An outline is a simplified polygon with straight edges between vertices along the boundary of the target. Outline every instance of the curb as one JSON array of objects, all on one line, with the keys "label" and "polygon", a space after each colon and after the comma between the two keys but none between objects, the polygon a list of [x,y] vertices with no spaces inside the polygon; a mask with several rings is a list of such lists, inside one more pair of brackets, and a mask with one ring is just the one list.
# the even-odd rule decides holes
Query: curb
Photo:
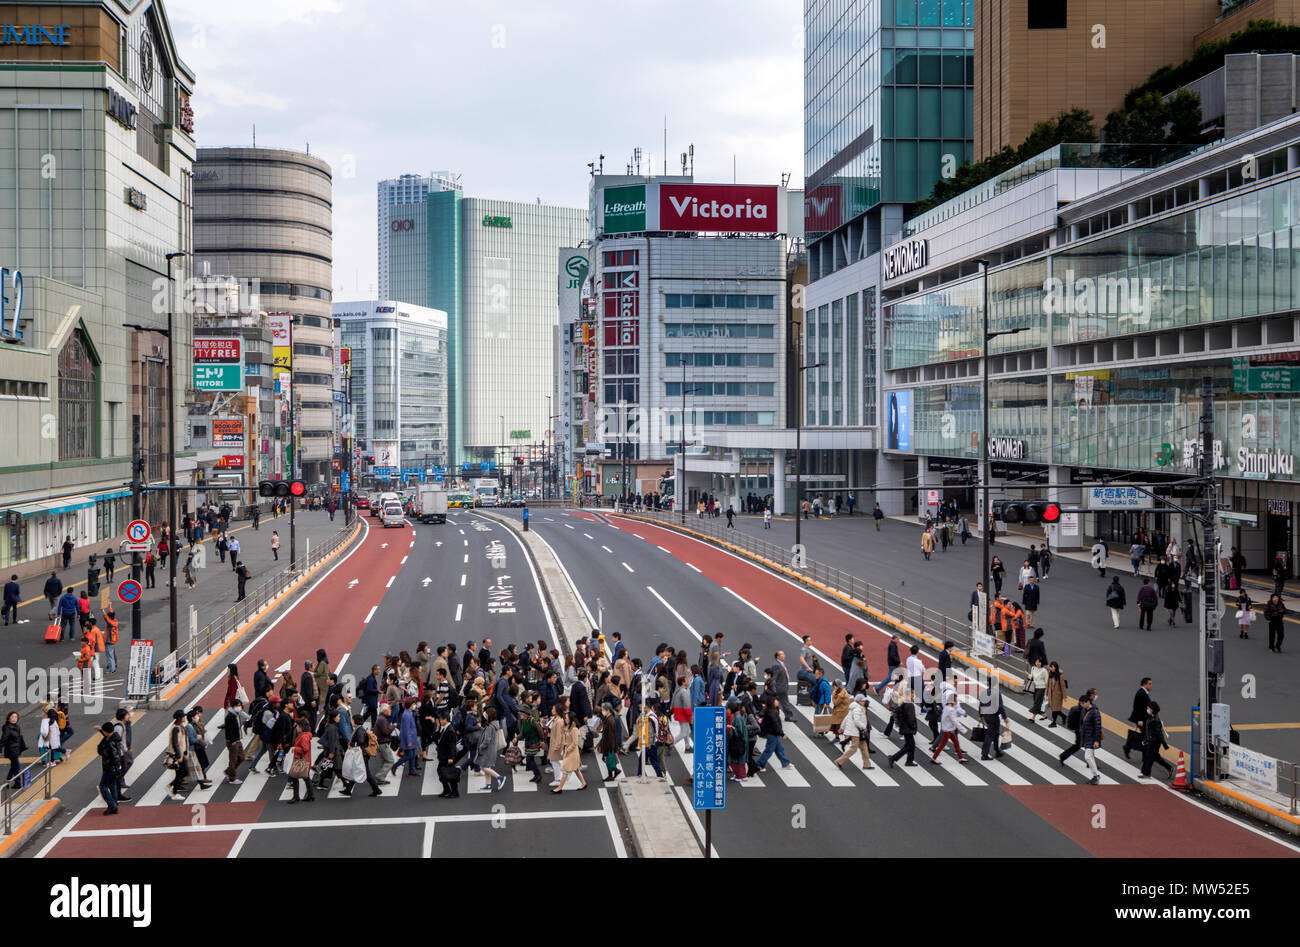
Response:
[{"label": "curb", "polygon": [[1225,806],[1264,822],[1291,835],[1300,836],[1300,816],[1292,815],[1284,810],[1249,797],[1218,782],[1208,780],[1194,779],[1193,786],[1197,791]]},{"label": "curb", "polygon": [[0,840],[0,858],[12,857],[24,845],[28,838],[44,827],[55,815],[61,807],[61,800],[57,797],[53,797],[46,801],[16,829],[9,835]]}]

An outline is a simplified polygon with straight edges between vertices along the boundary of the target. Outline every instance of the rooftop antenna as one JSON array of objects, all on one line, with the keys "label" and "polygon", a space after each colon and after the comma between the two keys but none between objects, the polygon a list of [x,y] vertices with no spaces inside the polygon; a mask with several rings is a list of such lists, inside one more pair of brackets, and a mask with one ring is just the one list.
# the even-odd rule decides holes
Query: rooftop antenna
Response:
[{"label": "rooftop antenna", "polygon": [[791,177],[792,176],[790,172],[783,172],[781,176],[781,186],[786,187]]},{"label": "rooftop antenna", "polygon": [[665,113],[664,120],[663,149],[663,172],[664,176],[667,176],[667,118]]},{"label": "rooftop antenna", "polygon": [[634,149],[633,156],[637,175],[640,176],[641,172],[641,168],[642,150],[640,146],[636,146]]},{"label": "rooftop antenna", "polygon": [[603,154],[599,154],[599,160],[598,173],[603,174],[603,161],[605,156]]},{"label": "rooftop antenna", "polygon": [[683,151],[680,155],[681,168],[681,172],[684,177],[687,171],[687,153]]},{"label": "rooftop antenna", "polygon": [[590,174],[593,178],[596,174],[595,167],[595,162],[588,162],[587,165]]},{"label": "rooftop antenna", "polygon": [[256,148],[256,127],[254,122],[252,128],[252,147]]},{"label": "rooftop antenna", "polygon": [[736,156],[733,152],[733,184],[736,183]]},{"label": "rooftop antenna", "polygon": [[690,161],[690,169],[689,173],[693,178],[693,169],[694,147],[693,143],[691,143],[688,148],[689,157]]}]

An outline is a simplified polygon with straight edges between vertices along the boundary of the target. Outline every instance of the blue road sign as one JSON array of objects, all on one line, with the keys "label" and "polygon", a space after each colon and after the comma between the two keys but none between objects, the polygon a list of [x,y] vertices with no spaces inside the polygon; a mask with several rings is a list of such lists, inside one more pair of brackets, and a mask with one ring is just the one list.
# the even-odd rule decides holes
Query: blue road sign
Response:
[{"label": "blue road sign", "polygon": [[726,809],[727,767],[726,710],[722,707],[695,707],[693,713],[693,723],[694,727],[693,806],[696,810]]},{"label": "blue road sign", "polygon": [[126,604],[132,604],[141,598],[142,588],[139,582],[133,579],[126,579],[117,585],[117,594],[120,600]]},{"label": "blue road sign", "polygon": [[350,492],[349,478],[348,473],[345,471],[341,473],[341,492],[346,493]]},{"label": "blue road sign", "polygon": [[443,483],[444,478],[442,473],[434,473],[434,483]]}]

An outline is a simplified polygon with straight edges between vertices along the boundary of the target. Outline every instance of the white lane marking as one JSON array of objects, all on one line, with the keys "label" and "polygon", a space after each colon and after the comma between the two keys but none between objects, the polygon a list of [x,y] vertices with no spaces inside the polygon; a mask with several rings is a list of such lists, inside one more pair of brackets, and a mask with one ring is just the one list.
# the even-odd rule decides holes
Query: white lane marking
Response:
[{"label": "white lane marking", "polygon": [[409,557],[409,555],[405,555],[402,559],[400,564],[402,565],[406,564],[407,561]]},{"label": "white lane marking", "polygon": [[464,535],[464,529],[460,529],[459,532],[462,535]]},{"label": "white lane marking", "polygon": [[603,549],[608,553],[612,554],[612,549],[611,549],[607,546],[602,545],[602,549]]},{"label": "white lane marking", "polygon": [[251,833],[251,829],[246,828],[241,831],[239,836],[226,857],[232,859],[238,857],[241,850]]},{"label": "white lane marking", "polygon": [[601,787],[597,794],[601,802],[602,809],[605,814],[605,819],[615,851],[616,857],[625,859],[627,855],[618,827],[609,798],[609,791]]},{"label": "white lane marking", "polygon": [[364,624],[368,624],[376,611],[378,606],[376,605],[371,608],[363,622]]},{"label": "white lane marking", "polygon": [[462,574],[460,584],[461,587],[465,587],[467,579],[467,574]]},{"label": "white lane marking", "polygon": [[416,541],[412,540],[409,545],[412,549],[415,544],[415,542]]},{"label": "white lane marking", "polygon": [[514,771],[509,774],[511,787],[512,792],[538,792],[538,784],[534,782],[526,769],[519,771]]},{"label": "white lane marking", "polygon": [[[546,596],[541,584],[540,578],[531,557],[519,536],[512,530],[507,529],[507,534],[512,537],[518,546],[524,559],[528,564],[534,583],[539,602],[541,602],[541,610],[547,624],[552,641],[558,651],[561,647],[553,618],[550,610],[546,605]],[[538,540],[549,547],[545,540],[538,536]],[[576,588],[570,579],[570,583],[576,593]],[[594,627],[595,622],[591,622],[590,627]],[[586,615],[590,619],[590,612]],[[565,574],[568,579],[567,570]]]},{"label": "white lane marking", "polygon": [[662,551],[671,555],[672,553],[666,548],[662,546],[658,546],[657,548],[658,548]]},{"label": "white lane marking", "polygon": [[460,622],[462,618],[463,603],[458,603],[455,616],[455,621]]},{"label": "white lane marking", "polygon": [[567,528],[574,529],[576,528],[570,524],[565,524]]},{"label": "white lane marking", "polygon": [[463,540],[463,545],[467,547],[468,545],[468,539],[464,539],[466,540]]},{"label": "white lane marking", "polygon": [[[702,824],[695,810],[691,799],[683,788],[679,786],[672,787],[681,807],[686,814],[696,836],[697,841],[703,853],[704,845],[704,832]],[[719,858],[715,845],[709,845],[710,853],[713,858]]]},{"label": "white lane marking", "polygon": [[[583,610],[589,626],[594,628],[596,624],[595,617],[587,605],[577,585],[572,578],[559,555],[540,534],[535,534],[536,541],[542,543],[551,553]],[[549,610],[544,611],[549,621]]]},{"label": "white lane marking", "polygon": [[584,531],[584,536],[589,539],[593,539],[594,541],[594,537],[589,533],[585,533]]},{"label": "white lane marking", "polygon": [[442,785],[437,775],[437,764],[430,765],[428,761],[422,761],[423,777],[421,783],[421,795],[427,796],[441,793],[442,789]]},{"label": "white lane marking", "polygon": [[263,770],[258,773],[246,772],[243,778],[243,782],[237,789],[231,802],[248,802],[255,801],[262,790],[270,782],[270,778],[265,775],[265,769],[269,752],[264,756],[262,762]]},{"label": "white lane marking", "polygon": [[386,589],[391,587],[396,577],[395,575],[390,578],[386,584]]},{"label": "white lane marking", "polygon": [[640,534],[635,534],[636,533],[633,534],[636,538],[641,539],[644,541],[644,537]]},{"label": "white lane marking", "polygon": [[545,520],[549,522],[554,522],[554,519],[551,517],[545,517]]},{"label": "white lane marking", "polygon": [[350,656],[352,652],[346,652],[340,660],[334,670],[334,674],[341,674],[342,668]]},{"label": "white lane marking", "polygon": [[463,560],[463,564],[467,564],[469,560],[469,558],[468,554],[465,554]]},{"label": "white lane marking", "polygon": [[702,636],[683,618],[679,612],[652,587],[646,586],[647,590],[659,600],[663,605],[694,637],[698,641],[702,641]]},{"label": "white lane marking", "polygon": [[623,561],[622,564],[625,569],[630,573],[634,573],[635,570],[625,561]]},{"label": "white lane marking", "polygon": [[685,563],[687,566],[697,572],[702,574],[702,570],[693,564],[688,562],[689,563]]}]

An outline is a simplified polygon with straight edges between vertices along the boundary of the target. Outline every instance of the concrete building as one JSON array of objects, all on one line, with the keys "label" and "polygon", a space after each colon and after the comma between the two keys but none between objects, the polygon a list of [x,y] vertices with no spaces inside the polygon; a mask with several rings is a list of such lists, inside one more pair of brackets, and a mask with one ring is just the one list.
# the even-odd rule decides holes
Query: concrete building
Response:
[{"label": "concrete building", "polygon": [[430,192],[460,191],[460,175],[446,170],[428,175],[405,174],[393,179],[380,181],[377,186],[378,299],[401,299],[415,305],[428,306],[427,235],[425,201]]},{"label": "concrete building", "polygon": [[261,309],[269,313],[276,338],[275,368],[278,375],[292,375],[292,410],[286,410],[280,439],[284,447],[273,464],[277,471],[294,472],[311,485],[330,482],[337,446],[333,414],[333,334],[331,314],[332,258],[332,182],[330,166],[320,158],[288,150],[261,148],[203,148],[196,163],[195,254],[199,267],[254,282]]},{"label": "concrete building", "polygon": [[[190,324],[183,314],[173,322],[174,361],[168,366],[166,335],[125,325],[166,328],[170,274],[180,286],[191,270],[183,257],[168,264],[166,254],[191,250],[194,117],[189,105],[195,75],[180,61],[163,4],[106,0],[75,4],[2,4],[7,39],[0,53],[0,205],[7,209],[0,230],[0,334],[0,430],[5,433],[6,454],[0,462],[0,568],[52,556],[67,536],[79,547],[121,537],[132,514],[129,496],[133,429],[139,429],[147,482],[167,481],[169,448],[179,451],[178,482],[190,482],[194,465],[186,449],[183,407],[175,430],[167,430],[167,372],[171,371],[178,403],[191,400]],[[156,525],[166,519],[165,494],[148,495],[142,513]]]},{"label": "concrete building", "polygon": [[[1251,569],[1294,573],[1300,481],[1294,465],[1300,442],[1295,401],[1300,394],[1296,349],[1300,322],[1300,117],[1290,116],[1150,170],[1070,167],[1058,145],[1033,171],[910,221],[901,247],[907,262],[884,274],[882,369],[894,422],[886,449],[916,486],[916,510],[949,498],[971,510],[981,434],[983,285],[977,260],[989,260],[990,329],[1026,329],[990,343],[990,483],[1032,487],[1028,492],[1076,508],[1088,503],[1095,512],[1063,518],[1055,541],[1062,549],[1086,545],[1099,536],[1125,545],[1136,527],[1193,542],[1192,524],[1167,508],[1145,511],[1090,499],[1083,486],[1103,478],[1162,484],[1155,492],[1178,497],[1184,488],[1174,482],[1196,473],[1203,376],[1212,378],[1214,402],[1213,467],[1225,505],[1258,521],[1223,530],[1223,545],[1239,545]],[[1007,490],[1006,499],[1019,499],[1026,490]]]},{"label": "concrete building", "polygon": [[378,481],[392,482],[404,476],[423,476],[428,468],[447,466],[447,313],[394,300],[334,302],[335,347],[347,353],[351,368],[351,401],[357,446],[362,456],[376,456],[374,467],[354,464],[353,469]]}]

